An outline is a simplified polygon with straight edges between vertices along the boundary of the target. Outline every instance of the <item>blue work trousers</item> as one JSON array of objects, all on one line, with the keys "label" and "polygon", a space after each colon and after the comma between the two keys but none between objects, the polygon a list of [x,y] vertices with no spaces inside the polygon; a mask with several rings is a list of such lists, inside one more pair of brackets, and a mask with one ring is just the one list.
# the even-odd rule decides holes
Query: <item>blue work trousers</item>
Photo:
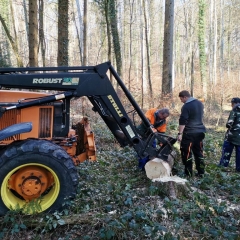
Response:
[{"label": "blue work trousers", "polygon": [[236,151],[235,163],[236,161],[236,171],[240,171],[240,146],[232,144],[231,142],[225,141],[224,142],[222,149],[222,157],[221,157],[219,165],[226,167],[229,165],[230,160],[234,147]]}]

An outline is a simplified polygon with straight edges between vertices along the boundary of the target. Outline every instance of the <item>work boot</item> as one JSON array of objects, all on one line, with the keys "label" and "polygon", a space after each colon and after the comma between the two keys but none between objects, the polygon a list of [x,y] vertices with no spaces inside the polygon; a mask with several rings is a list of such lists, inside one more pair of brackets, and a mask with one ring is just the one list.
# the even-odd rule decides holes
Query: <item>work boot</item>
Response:
[{"label": "work boot", "polygon": [[185,175],[189,177],[192,177],[192,170],[186,169],[185,170]]},{"label": "work boot", "polygon": [[204,177],[204,173],[201,173],[197,172],[196,171],[195,176],[199,178],[203,178]]}]

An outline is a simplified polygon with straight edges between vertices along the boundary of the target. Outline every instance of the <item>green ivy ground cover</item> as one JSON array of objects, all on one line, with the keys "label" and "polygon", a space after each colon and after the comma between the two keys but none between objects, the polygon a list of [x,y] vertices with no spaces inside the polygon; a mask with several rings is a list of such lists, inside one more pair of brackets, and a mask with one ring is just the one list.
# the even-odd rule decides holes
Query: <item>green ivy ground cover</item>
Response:
[{"label": "green ivy ground cover", "polygon": [[[163,194],[162,190],[149,180],[144,172],[138,169],[136,153],[129,146],[121,150],[109,130],[101,122],[94,126],[96,138],[98,162],[84,162],[79,167],[80,180],[76,199],[67,203],[65,211],[60,213],[44,214],[33,216],[24,216],[18,211],[11,212],[0,220],[0,239],[76,239],[86,240],[91,239],[167,239],[171,240],[178,239],[240,239],[240,173],[236,173],[234,169],[234,155],[231,161],[231,166],[226,169],[217,166],[220,157],[222,140],[224,132],[209,129],[204,141],[206,161],[206,175],[202,178],[190,178],[188,183],[192,190],[188,197],[183,197],[172,199]],[[179,156],[175,159],[175,174],[184,178],[182,165]],[[175,149],[178,150],[178,144]]]}]

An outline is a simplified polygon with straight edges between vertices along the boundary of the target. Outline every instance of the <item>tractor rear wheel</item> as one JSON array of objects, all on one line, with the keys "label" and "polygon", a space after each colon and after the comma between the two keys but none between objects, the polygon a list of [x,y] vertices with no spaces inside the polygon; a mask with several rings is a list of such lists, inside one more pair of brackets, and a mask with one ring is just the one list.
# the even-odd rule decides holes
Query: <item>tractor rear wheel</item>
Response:
[{"label": "tractor rear wheel", "polygon": [[0,181],[1,185],[0,192],[0,215],[4,215],[8,210],[12,209],[23,208],[23,212],[29,214],[33,214],[33,207],[29,208],[26,208],[28,202],[37,202],[36,212],[51,212],[55,210],[61,210],[64,202],[68,199],[73,199],[76,194],[76,189],[78,182],[78,176],[76,168],[70,156],[59,146],[47,140],[29,139],[23,141],[15,142],[9,145],[5,150],[0,153]]}]

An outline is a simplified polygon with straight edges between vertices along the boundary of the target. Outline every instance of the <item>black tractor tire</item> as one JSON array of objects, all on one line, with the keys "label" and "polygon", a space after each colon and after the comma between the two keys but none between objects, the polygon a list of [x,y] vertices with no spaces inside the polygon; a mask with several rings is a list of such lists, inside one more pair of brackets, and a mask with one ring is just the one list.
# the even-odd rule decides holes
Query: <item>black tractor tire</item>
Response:
[{"label": "black tractor tire", "polygon": [[[0,181],[1,185],[0,192],[1,195],[0,200],[0,216],[4,215],[11,209],[16,209],[17,204],[23,205],[27,202],[23,198],[15,196],[15,193],[8,189],[8,182],[12,175],[26,166],[29,168],[40,167],[47,170],[53,176],[54,182],[54,188],[59,190],[50,190],[46,191],[45,195],[41,197],[45,203],[41,206],[41,210],[38,212],[52,212],[56,210],[61,210],[66,199],[71,199],[75,198],[79,177],[75,166],[71,158],[64,149],[48,140],[30,139],[14,142],[7,146],[5,150],[1,150],[0,155]],[[55,191],[51,197],[48,193]]]}]

